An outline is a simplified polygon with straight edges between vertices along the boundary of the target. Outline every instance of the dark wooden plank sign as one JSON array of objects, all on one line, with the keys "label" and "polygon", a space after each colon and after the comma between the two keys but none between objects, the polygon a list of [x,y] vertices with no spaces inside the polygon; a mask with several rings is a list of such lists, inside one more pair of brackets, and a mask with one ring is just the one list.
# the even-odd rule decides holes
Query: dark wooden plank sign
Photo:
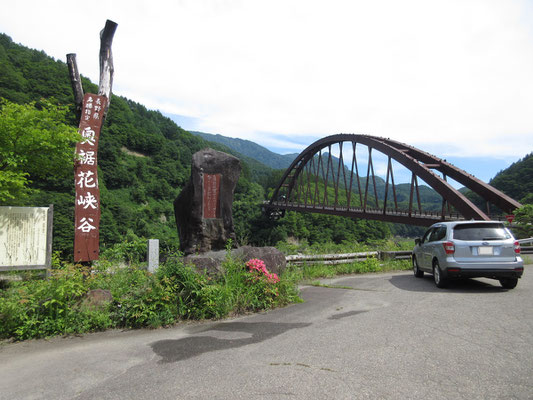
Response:
[{"label": "dark wooden plank sign", "polygon": [[220,218],[220,190],[221,174],[203,174],[203,218],[206,219]]},{"label": "dark wooden plank sign", "polygon": [[98,260],[99,254],[100,196],[97,173],[97,154],[98,142],[107,102],[106,97],[88,93],[84,95],[81,113],[79,132],[82,137],[81,141],[77,143],[76,150],[77,159],[75,165],[75,186],[76,190],[75,215],[74,262],[81,262]]}]

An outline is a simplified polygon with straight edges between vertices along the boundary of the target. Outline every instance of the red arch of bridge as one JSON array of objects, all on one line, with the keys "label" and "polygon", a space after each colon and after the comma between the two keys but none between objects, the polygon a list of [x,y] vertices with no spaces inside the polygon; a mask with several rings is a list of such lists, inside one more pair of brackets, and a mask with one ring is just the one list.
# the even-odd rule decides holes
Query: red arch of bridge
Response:
[{"label": "red arch of bridge", "polygon": [[[269,209],[278,209],[325,213],[419,225],[429,225],[439,220],[445,220],[444,212],[440,218],[423,216],[387,214],[385,207],[381,212],[362,210],[349,207],[345,209],[335,207],[329,208],[324,206],[312,207],[295,204],[289,202],[290,195],[300,174],[308,162],[314,158],[322,150],[336,144],[347,142],[353,143],[354,147],[359,143],[367,146],[370,152],[374,149],[397,161],[428,184],[461,214],[464,219],[490,220],[489,216],[482,211],[460,192],[454,188],[444,179],[431,170],[436,170],[460,183],[500,209],[508,213],[521,206],[518,202],[491,186],[449,163],[428,153],[406,144],[384,138],[366,135],[346,134],[339,134],[326,137],[317,141],[309,146],[297,157],[286,171],[274,192],[270,202],[265,206]],[[288,187],[288,194],[284,200],[279,201],[280,190],[282,186]]]}]

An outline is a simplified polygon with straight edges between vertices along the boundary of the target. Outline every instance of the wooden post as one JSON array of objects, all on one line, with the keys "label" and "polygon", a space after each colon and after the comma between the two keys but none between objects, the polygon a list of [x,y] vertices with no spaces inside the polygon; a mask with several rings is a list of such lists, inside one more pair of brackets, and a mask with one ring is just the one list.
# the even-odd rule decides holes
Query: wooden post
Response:
[{"label": "wooden post", "polygon": [[111,98],[112,84],[113,83],[114,69],[111,47],[113,39],[117,26],[115,22],[107,20],[104,28],[100,34],[101,41],[100,54],[100,78],[98,95],[104,96],[108,99],[104,117],[107,113]]},{"label": "wooden post", "polygon": [[114,70],[112,53],[111,48],[113,37],[117,27],[115,22],[107,20],[104,28],[100,33],[100,78],[98,95],[88,93],[84,95],[76,60],[76,54],[67,54],[67,61],[79,122],[79,132],[83,140],[76,145],[76,161],[74,173],[76,191],[75,208],[75,217],[74,262],[87,262],[99,259],[99,238],[100,200],[97,173],[97,151],[99,134],[108,110],[111,98]]},{"label": "wooden post", "polygon": [[[107,20],[104,28],[100,33],[100,52],[99,56],[100,68],[100,73],[98,95],[107,97],[107,104],[104,117],[107,113],[111,98],[114,70],[113,58],[111,48],[114,35],[118,24],[110,20]],[[76,54],[70,52],[67,56],[67,63],[76,106],[81,111],[84,94],[76,59]]]},{"label": "wooden post", "polygon": [[84,95],[81,81],[80,76],[77,65],[76,54],[72,53],[67,54],[67,64],[69,69],[69,73],[74,96],[75,103],[78,114],[78,118],[80,118],[81,114],[82,103]]}]

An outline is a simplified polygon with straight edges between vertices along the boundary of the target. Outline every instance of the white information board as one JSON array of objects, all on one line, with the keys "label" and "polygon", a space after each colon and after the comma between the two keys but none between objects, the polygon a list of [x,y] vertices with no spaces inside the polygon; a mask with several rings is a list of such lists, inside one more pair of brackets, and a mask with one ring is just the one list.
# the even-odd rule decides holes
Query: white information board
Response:
[{"label": "white information board", "polygon": [[0,207],[0,270],[39,269],[44,269],[50,267],[51,254],[52,226],[52,207]]}]

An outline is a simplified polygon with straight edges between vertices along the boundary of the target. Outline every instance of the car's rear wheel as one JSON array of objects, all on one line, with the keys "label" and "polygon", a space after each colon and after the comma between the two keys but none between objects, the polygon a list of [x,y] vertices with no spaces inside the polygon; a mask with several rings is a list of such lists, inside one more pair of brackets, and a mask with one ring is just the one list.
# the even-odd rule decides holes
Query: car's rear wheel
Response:
[{"label": "car's rear wheel", "polygon": [[503,279],[499,279],[501,286],[506,289],[513,289],[517,286],[518,278],[501,278]]},{"label": "car's rear wheel", "polygon": [[415,256],[413,256],[412,261],[413,266],[413,270],[414,276],[418,278],[422,278],[424,276],[424,272],[421,270],[420,269],[417,260]]},{"label": "car's rear wheel", "polygon": [[443,272],[440,268],[440,266],[438,260],[434,260],[433,265],[433,273],[435,285],[439,288],[444,288],[446,287],[448,282]]}]

